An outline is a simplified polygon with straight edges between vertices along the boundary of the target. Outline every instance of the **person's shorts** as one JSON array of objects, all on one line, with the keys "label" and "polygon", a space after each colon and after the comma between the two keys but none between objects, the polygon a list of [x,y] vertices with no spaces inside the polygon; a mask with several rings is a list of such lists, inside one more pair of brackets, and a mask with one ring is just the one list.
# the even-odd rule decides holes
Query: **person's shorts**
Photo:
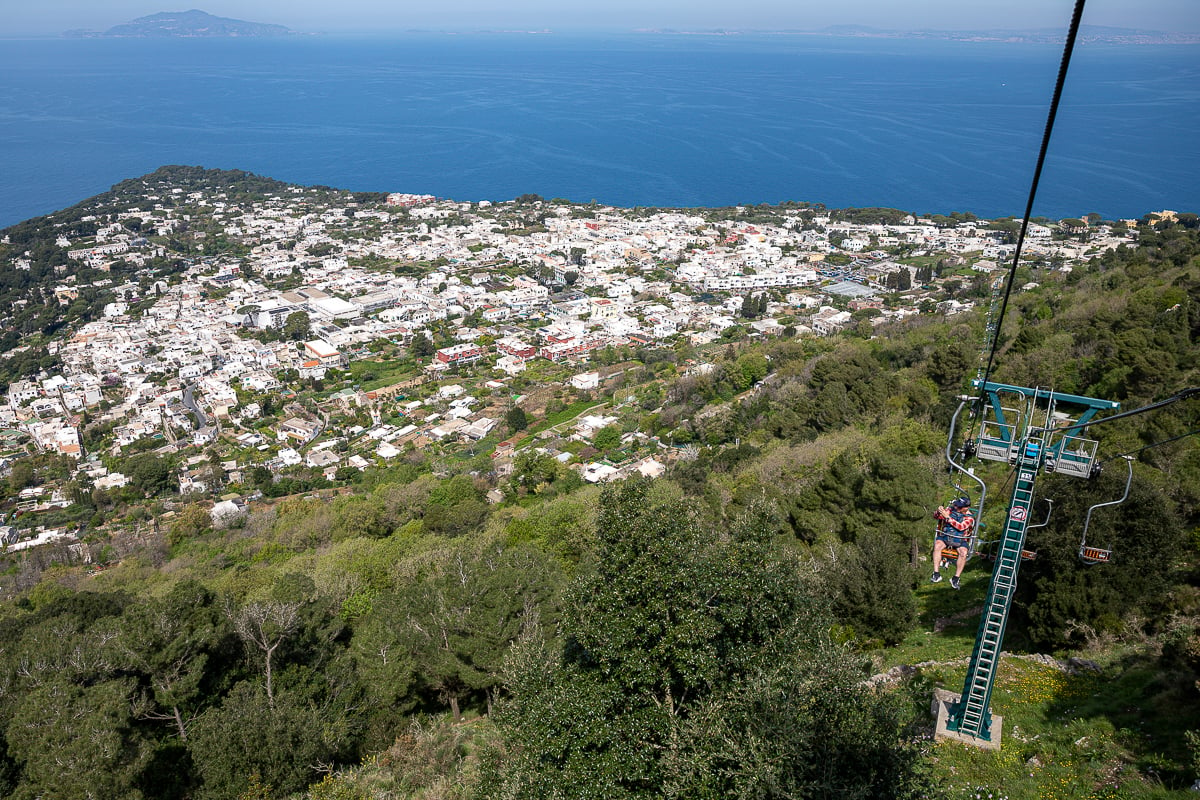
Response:
[{"label": "person's shorts", "polygon": [[956,548],[965,547],[969,545],[970,535],[966,534],[961,536],[956,536],[945,533],[940,533],[936,536],[936,540],[942,541],[946,546]]}]

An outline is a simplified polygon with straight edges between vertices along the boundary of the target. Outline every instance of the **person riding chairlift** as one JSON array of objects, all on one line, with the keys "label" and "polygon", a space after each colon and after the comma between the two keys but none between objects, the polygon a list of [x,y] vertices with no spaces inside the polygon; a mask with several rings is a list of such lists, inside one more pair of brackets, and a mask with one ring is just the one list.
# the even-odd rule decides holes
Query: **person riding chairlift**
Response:
[{"label": "person riding chairlift", "polygon": [[934,515],[939,524],[934,546],[934,571],[931,577],[931,582],[936,583],[943,579],[939,571],[941,564],[943,551],[948,547],[957,550],[956,571],[950,582],[955,591],[960,588],[960,578],[967,560],[971,533],[975,522],[971,513],[969,500],[965,497],[954,499],[949,508],[939,506]]}]

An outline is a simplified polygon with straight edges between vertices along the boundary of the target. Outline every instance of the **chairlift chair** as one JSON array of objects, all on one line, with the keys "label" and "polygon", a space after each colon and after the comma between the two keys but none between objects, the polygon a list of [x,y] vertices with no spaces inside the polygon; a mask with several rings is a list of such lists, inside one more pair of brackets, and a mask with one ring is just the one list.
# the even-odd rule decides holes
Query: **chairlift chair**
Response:
[{"label": "chairlift chair", "polygon": [[[987,494],[987,486],[979,477],[962,465],[956,458],[964,460],[975,455],[975,441],[969,437],[957,453],[954,447],[958,419],[972,398],[964,396],[960,398],[960,403],[952,418],[945,452],[945,456],[952,473],[964,475],[979,486],[979,497],[978,504],[969,506],[973,511],[975,523],[971,530],[968,545],[968,559],[975,554],[978,544],[981,521]],[[959,554],[958,548],[947,546],[942,552],[941,563],[934,567],[939,570],[949,563],[956,563]],[[955,481],[956,497],[967,497],[969,503],[969,492]],[[934,531],[934,542],[936,540],[941,523],[937,522]]]},{"label": "chairlift chair", "polygon": [[[975,521],[968,533],[967,555],[968,559],[975,555],[978,549],[980,523],[977,515],[972,510],[972,515]],[[959,547],[946,545],[942,552],[940,561],[936,568],[937,570],[956,564],[959,556]],[[957,482],[954,486],[956,493],[954,498],[965,498],[968,503],[968,510],[971,510],[969,494]],[[944,523],[937,519],[935,522],[933,539],[935,543]],[[950,500],[944,505],[949,506],[954,500]]]},{"label": "chairlift chair", "polygon": [[1117,500],[1092,505],[1087,512],[1079,549],[1079,558],[1084,564],[1091,565],[1111,562],[1112,550],[1100,548],[1087,543],[1087,534],[1092,514],[1097,508],[1118,505],[1124,502],[1128,497],[1133,475],[1131,455],[1122,456],[1126,461],[1128,470],[1127,479],[1123,495]]}]

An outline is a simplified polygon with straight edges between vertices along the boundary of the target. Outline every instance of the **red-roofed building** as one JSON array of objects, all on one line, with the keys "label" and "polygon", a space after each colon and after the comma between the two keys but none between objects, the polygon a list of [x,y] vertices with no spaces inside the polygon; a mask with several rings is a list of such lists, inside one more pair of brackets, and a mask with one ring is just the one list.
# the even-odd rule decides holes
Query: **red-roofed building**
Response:
[{"label": "red-roofed building", "polygon": [[435,359],[443,364],[466,363],[478,360],[486,354],[486,349],[481,346],[469,343],[465,343],[436,350]]},{"label": "red-roofed building", "polygon": [[533,358],[537,353],[537,347],[514,337],[506,337],[501,339],[497,340],[496,345],[498,350],[503,353],[525,359]]},{"label": "red-roofed building", "polygon": [[323,379],[326,372],[326,367],[319,359],[312,359],[305,362],[299,367],[298,372],[301,378],[306,379]]},{"label": "red-roofed building", "polygon": [[[592,350],[606,346],[610,341],[607,335],[590,335],[557,342],[553,341],[540,349],[539,355],[553,361],[558,361],[583,355]],[[547,337],[551,340],[556,337]]]}]

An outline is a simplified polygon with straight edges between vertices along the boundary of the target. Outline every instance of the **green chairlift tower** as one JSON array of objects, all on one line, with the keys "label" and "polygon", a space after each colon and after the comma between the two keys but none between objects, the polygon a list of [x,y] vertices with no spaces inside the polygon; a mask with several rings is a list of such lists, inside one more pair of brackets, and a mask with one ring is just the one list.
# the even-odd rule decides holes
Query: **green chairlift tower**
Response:
[{"label": "green chairlift tower", "polygon": [[[938,703],[938,734],[986,747],[999,747],[1000,725],[994,730],[989,704],[1022,556],[1038,474],[1055,472],[1086,479],[1093,474],[1098,442],[1075,435],[1099,412],[1119,409],[1116,402],[1050,391],[975,380],[971,383],[983,399],[979,434],[966,442],[963,452],[981,459],[1009,463],[1015,470],[1015,481],[996,556],[988,594],[961,695],[956,699]],[[948,447],[947,454],[953,467],[982,485],[981,481],[954,460]],[[955,415],[955,421],[968,400],[964,399]]]}]

